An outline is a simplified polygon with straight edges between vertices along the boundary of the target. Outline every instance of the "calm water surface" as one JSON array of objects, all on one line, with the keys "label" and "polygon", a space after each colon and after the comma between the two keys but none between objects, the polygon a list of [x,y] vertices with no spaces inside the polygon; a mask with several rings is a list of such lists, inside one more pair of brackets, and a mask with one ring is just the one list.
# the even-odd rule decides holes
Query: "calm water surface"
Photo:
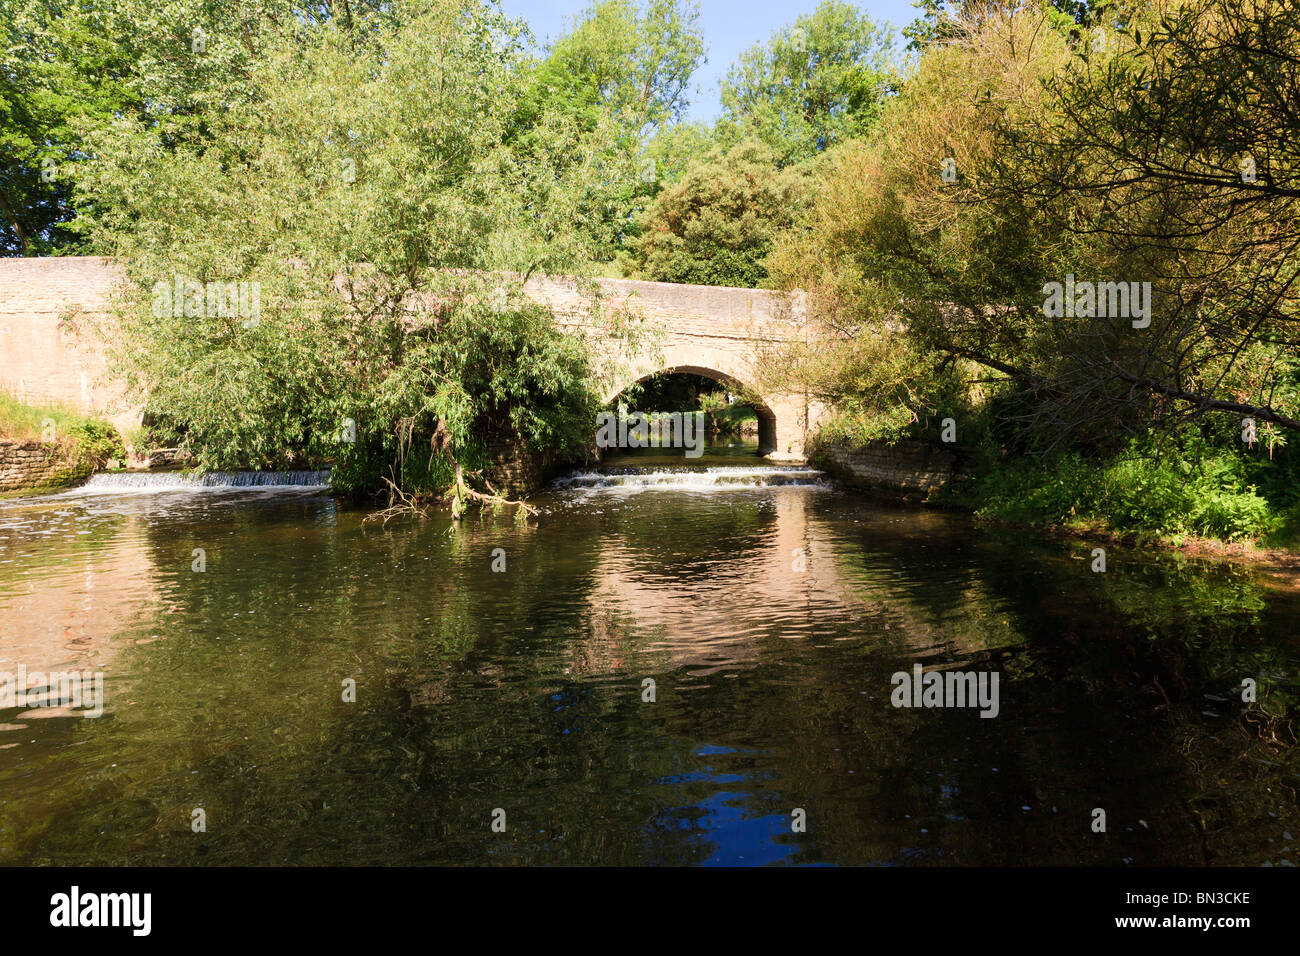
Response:
[{"label": "calm water surface", "polygon": [[[218,489],[83,491],[0,504],[0,670],[99,669],[106,675],[104,716],[89,720],[73,709],[0,708],[0,864],[269,864],[1289,864],[1298,855],[1300,766],[1282,714],[1296,712],[1300,601],[1249,571],[1109,548],[1106,574],[1091,572],[1091,545],[976,528],[966,517],[885,507],[818,482],[815,474],[733,458],[625,460],[560,484],[539,498],[542,517],[524,528],[507,518],[363,523],[366,512],[310,490]],[[925,667],[999,672],[1000,714],[991,720],[972,709],[899,709],[890,704],[891,674]],[[1242,678],[1259,681],[1260,705],[1240,702]],[[191,832],[194,809],[206,811],[207,832]],[[506,811],[506,833],[491,832],[494,809]],[[806,833],[791,832],[794,810],[806,812]],[[1107,832],[1092,831],[1095,808],[1106,811]],[[356,703],[342,700],[345,680],[356,681]]]}]

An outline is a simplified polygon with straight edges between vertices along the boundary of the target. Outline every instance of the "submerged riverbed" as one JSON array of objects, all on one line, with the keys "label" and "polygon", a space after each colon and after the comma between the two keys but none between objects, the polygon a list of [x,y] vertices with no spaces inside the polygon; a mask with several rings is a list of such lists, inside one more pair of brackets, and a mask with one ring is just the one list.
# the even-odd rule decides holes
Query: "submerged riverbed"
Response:
[{"label": "submerged riverbed", "polygon": [[[961,516],[888,507],[842,491],[810,470],[751,461],[739,450],[693,462],[639,457],[564,480],[537,499],[541,518],[522,528],[507,517],[364,523],[365,513],[309,488],[99,488],[0,504],[0,672],[86,669],[104,673],[103,717],[86,720],[76,708],[0,708],[0,864],[1106,864],[1289,864],[1298,856],[1300,767],[1284,715],[1296,707],[1300,601],[1248,569],[1108,547],[1106,572],[1094,573],[1090,544],[977,528]],[[999,709],[990,720],[974,708],[893,707],[891,676],[923,667],[998,675]],[[1240,701],[1244,678],[1258,681],[1258,703]]]}]

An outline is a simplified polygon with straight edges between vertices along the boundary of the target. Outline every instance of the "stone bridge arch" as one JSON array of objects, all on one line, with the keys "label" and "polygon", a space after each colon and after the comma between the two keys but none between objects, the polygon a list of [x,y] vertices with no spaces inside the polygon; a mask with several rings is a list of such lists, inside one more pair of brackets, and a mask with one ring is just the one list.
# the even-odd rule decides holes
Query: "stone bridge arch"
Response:
[{"label": "stone bridge arch", "polygon": [[[625,355],[611,349],[605,353],[619,370],[606,400],[611,401],[631,385],[658,374],[683,372],[700,375],[732,386],[757,399],[760,425],[760,452],[774,459],[802,459],[806,441],[823,409],[799,393],[757,394],[749,385],[755,381],[754,362],[761,347],[800,340],[807,334],[802,293],[613,279],[599,281],[605,310],[622,310],[645,320],[660,336],[657,349],[643,355]],[[573,280],[547,278],[530,280],[525,288],[530,297],[551,307],[560,324],[591,329],[589,300]]]},{"label": "stone bridge arch", "polygon": [[[757,414],[759,433],[759,454],[766,455],[778,452],[777,414],[765,400],[743,381],[730,374],[701,365],[674,365],[641,375],[633,381],[621,386],[616,386],[603,398],[607,404],[612,403],[629,388],[660,375],[689,374],[710,379],[729,389],[745,396],[744,404],[750,404]],[[654,409],[636,409],[642,411],[654,411]]]}]

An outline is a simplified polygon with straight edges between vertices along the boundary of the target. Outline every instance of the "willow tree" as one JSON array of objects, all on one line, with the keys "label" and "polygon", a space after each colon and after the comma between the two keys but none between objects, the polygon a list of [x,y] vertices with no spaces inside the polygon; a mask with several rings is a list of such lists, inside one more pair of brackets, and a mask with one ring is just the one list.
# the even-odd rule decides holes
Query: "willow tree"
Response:
[{"label": "willow tree", "polygon": [[[563,114],[537,116],[527,151],[512,148],[506,131],[525,75],[520,24],[473,0],[397,3],[360,38],[338,20],[286,23],[239,79],[242,96],[208,119],[211,134],[200,144],[165,148],[152,128],[124,121],[101,130],[80,183],[96,251],[121,258],[132,281],[117,310],[112,338],[115,368],[205,466],[282,465],[307,460],[336,459],[336,479],[345,486],[373,484],[384,469],[408,478],[443,459],[463,461],[495,435],[514,436],[533,446],[564,452],[589,438],[602,377],[582,340],[557,329],[549,313],[522,296],[522,282],[532,274],[581,272],[598,237],[573,225],[597,219],[621,173],[609,164],[610,123],[580,124]],[[256,310],[222,307],[221,289],[231,283],[256,291]]]}]

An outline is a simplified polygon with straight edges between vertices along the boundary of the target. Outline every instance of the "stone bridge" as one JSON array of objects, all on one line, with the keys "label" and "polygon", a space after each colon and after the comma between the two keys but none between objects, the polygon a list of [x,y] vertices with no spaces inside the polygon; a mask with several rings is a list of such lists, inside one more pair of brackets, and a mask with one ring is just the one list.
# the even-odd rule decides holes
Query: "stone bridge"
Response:
[{"label": "stone bridge", "polygon": [[[604,279],[605,309],[631,309],[661,331],[658,347],[654,354],[630,355],[607,351],[619,372],[609,400],[634,383],[663,372],[698,374],[758,397],[760,452],[779,459],[802,458],[806,438],[822,410],[801,394],[758,394],[752,389],[754,358],[763,346],[800,339],[805,332],[802,296],[768,291]],[[113,289],[124,274],[111,260],[102,257],[0,258],[0,387],[27,403],[56,402],[106,417],[125,433],[140,424],[143,409],[126,404],[120,385],[109,378],[104,349],[89,330],[88,317],[106,312]],[[529,296],[552,307],[561,326],[588,326],[588,304],[575,281],[531,279],[525,287]]]}]

